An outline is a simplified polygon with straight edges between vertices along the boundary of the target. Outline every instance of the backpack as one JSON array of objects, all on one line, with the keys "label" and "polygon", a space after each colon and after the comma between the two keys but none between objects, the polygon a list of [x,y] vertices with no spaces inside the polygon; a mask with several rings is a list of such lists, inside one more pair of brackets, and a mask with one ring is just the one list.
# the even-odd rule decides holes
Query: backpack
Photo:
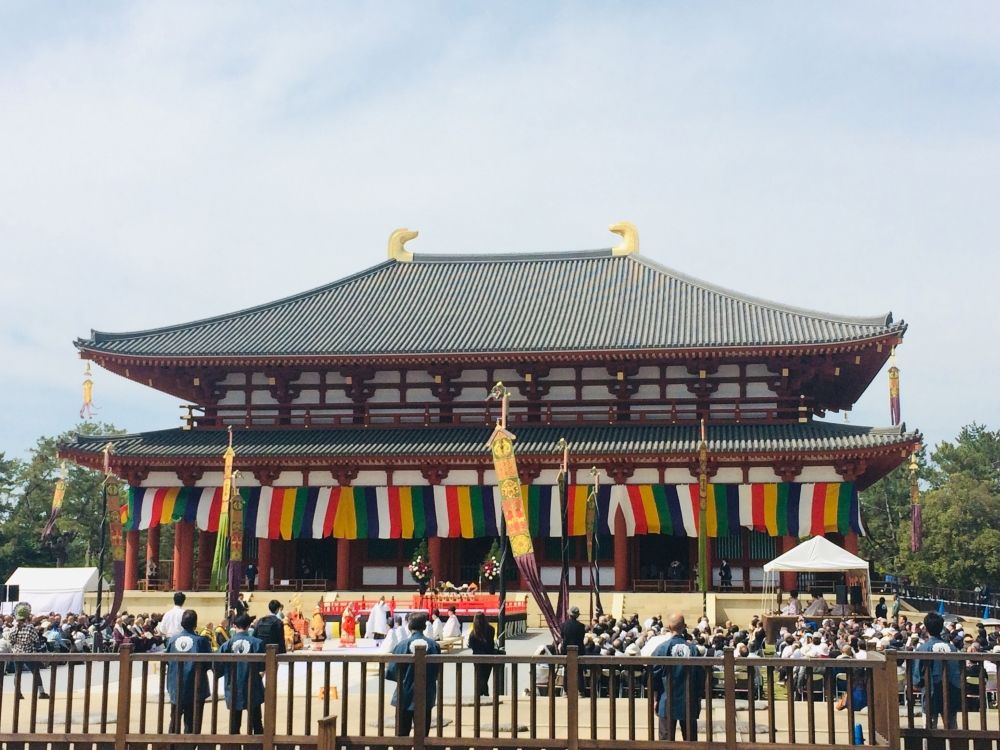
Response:
[{"label": "backpack", "polygon": [[284,627],[282,621],[274,615],[269,615],[259,620],[254,630],[254,635],[266,644],[272,644],[279,645],[284,643]]}]

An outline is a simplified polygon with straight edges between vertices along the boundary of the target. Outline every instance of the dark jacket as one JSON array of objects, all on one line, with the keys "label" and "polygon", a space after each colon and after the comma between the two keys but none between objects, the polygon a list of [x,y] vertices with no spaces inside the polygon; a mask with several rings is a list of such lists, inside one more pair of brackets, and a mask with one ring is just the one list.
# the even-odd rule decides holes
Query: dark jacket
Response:
[{"label": "dark jacket", "polygon": [[[210,657],[204,661],[170,661],[168,665],[167,684],[170,700],[174,704],[194,703],[196,698],[204,702],[209,696],[209,684],[207,672],[212,665]],[[200,653],[211,654],[211,647],[207,638],[183,629],[179,634],[171,638],[167,643],[166,652],[177,654]],[[196,672],[199,676],[196,682]]]},{"label": "dark jacket", "polygon": [[560,630],[562,641],[562,651],[565,655],[569,646],[576,646],[582,653],[584,642],[585,626],[576,619],[571,618],[560,625]]},{"label": "dark jacket", "polygon": [[[404,710],[415,711],[414,670],[412,663],[401,664],[397,662],[390,662],[385,675],[386,679],[397,683],[397,687],[393,694],[391,702],[393,706],[400,705]],[[415,632],[406,640],[397,645],[391,652],[396,655],[414,654],[415,650],[415,644],[421,641],[426,643],[426,655],[433,655],[440,654],[440,647],[436,642],[428,638],[421,632]],[[441,666],[428,664],[426,668],[426,682],[425,705],[428,710],[434,706],[436,697],[436,685]]]},{"label": "dark jacket", "polygon": [[[230,709],[243,710],[248,707],[248,691],[250,699],[249,705],[257,706],[262,704],[264,699],[264,690],[261,675],[264,668],[263,661],[254,662],[248,661],[232,662],[215,662],[213,669],[215,673],[224,677],[225,701]],[[243,655],[265,653],[265,645],[260,639],[243,632],[237,632],[219,648],[219,653]]]},{"label": "dark jacket", "polygon": [[282,654],[286,652],[284,632],[284,624],[281,618],[272,614],[257,620],[254,630],[254,636],[264,642],[265,647],[272,644],[277,646],[277,653]]}]

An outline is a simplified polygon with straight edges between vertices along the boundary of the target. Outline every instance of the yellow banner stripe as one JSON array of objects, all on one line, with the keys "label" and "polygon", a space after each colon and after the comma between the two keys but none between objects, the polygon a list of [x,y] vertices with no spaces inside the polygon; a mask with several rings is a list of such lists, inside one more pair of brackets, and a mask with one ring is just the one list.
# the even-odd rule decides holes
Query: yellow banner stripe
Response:
[{"label": "yellow banner stripe", "polygon": [[768,483],[763,485],[764,491],[764,507],[765,525],[770,536],[777,536],[777,483]]},{"label": "yellow banner stripe", "polygon": [[718,533],[718,523],[715,493],[715,485],[710,483],[707,485],[706,500],[706,522],[707,528],[706,533],[708,537],[717,537]]},{"label": "yellow banner stripe", "polygon": [[281,505],[280,528],[281,539],[290,540],[292,537],[296,495],[295,488],[283,488],[274,490],[275,499],[280,498]]},{"label": "yellow banner stripe", "polygon": [[413,503],[412,490],[409,486],[399,487],[401,531],[402,538],[407,539],[412,539],[414,532],[414,526]]},{"label": "yellow banner stripe", "polygon": [[470,488],[464,485],[457,488],[457,495],[461,532],[462,538],[470,539],[474,537],[474,525],[471,504]]},{"label": "yellow banner stripe", "polygon": [[834,532],[838,531],[838,504],[840,487],[840,483],[832,483],[827,485],[824,506],[824,529],[829,532]]},{"label": "yellow banner stripe", "polygon": [[162,506],[161,513],[160,523],[165,524],[169,524],[173,523],[173,513],[176,501],[181,488],[177,487],[172,487],[165,494]]},{"label": "yellow banner stripe", "polygon": [[656,534],[660,533],[660,521],[655,502],[651,485],[640,485],[639,490],[647,527],[647,532],[651,534]]}]

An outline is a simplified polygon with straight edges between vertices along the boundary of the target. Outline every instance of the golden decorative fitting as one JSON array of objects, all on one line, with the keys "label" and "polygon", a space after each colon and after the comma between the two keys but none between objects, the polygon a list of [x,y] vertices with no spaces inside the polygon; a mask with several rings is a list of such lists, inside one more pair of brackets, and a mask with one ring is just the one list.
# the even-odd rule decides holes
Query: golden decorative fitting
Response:
[{"label": "golden decorative fitting", "polygon": [[619,222],[609,226],[609,231],[622,237],[623,241],[612,249],[612,256],[618,257],[638,253],[639,247],[639,240],[637,228],[631,222]]},{"label": "golden decorative fitting", "polygon": [[405,228],[401,228],[394,231],[390,236],[388,243],[388,255],[389,259],[404,263],[412,262],[413,258],[413,253],[409,251],[405,250],[405,244],[409,241],[417,237],[419,233]]}]

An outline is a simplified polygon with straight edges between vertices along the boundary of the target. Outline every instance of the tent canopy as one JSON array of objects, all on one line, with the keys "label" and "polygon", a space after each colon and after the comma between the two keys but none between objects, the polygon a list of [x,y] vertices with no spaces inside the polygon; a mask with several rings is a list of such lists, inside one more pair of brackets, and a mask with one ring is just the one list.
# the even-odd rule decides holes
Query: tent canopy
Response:
[{"label": "tent canopy", "polygon": [[868,571],[869,563],[836,545],[821,536],[816,536],[774,559],[763,567],[766,572],[823,572]]},{"label": "tent canopy", "polygon": [[65,614],[71,612],[78,613],[82,612],[84,593],[97,590],[99,577],[98,567],[76,568],[40,568],[18,567],[7,581],[7,585],[16,585],[20,587],[19,600],[28,602],[36,614],[44,614],[50,612]]}]

